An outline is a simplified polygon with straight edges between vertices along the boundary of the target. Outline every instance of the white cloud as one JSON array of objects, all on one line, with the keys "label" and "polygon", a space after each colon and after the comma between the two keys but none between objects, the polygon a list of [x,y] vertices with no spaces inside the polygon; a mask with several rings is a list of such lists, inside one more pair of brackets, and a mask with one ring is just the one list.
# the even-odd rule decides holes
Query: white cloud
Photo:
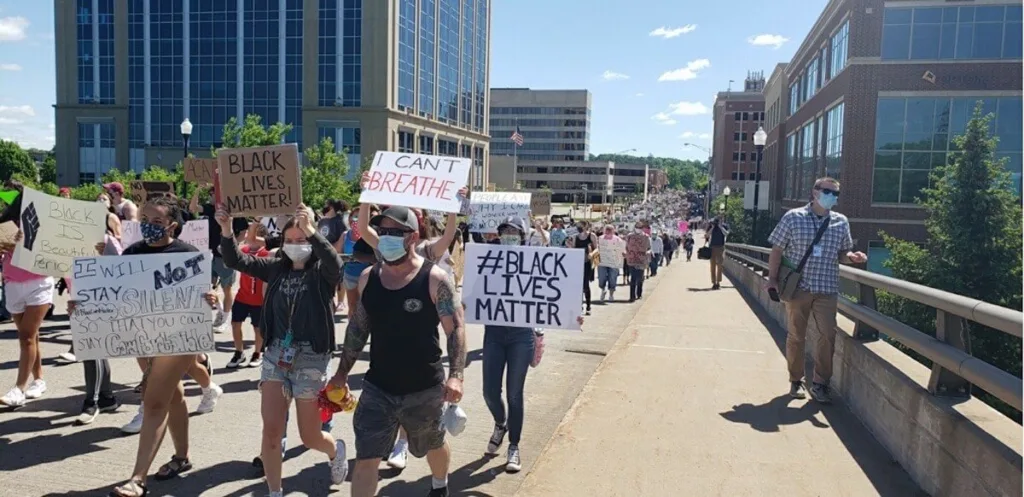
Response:
[{"label": "white cloud", "polygon": [[21,65],[11,63],[7,63],[5,64],[0,64],[0,71],[21,71],[22,69]]},{"label": "white cloud", "polygon": [[652,120],[664,125],[673,125],[678,122],[668,114],[664,112],[660,112],[652,116]]},{"label": "white cloud", "polygon": [[0,106],[0,116],[8,115],[6,116],[15,115],[27,116],[30,117],[35,116],[35,111],[31,106],[27,105],[23,105],[19,106]]},{"label": "white cloud", "polygon": [[5,117],[0,117],[0,125],[15,125],[20,124],[24,121],[17,119]]},{"label": "white cloud", "polygon": [[707,59],[698,59],[687,63],[685,67],[666,72],[661,75],[658,80],[659,82],[672,81],[685,81],[695,79],[702,70],[710,67],[710,61]]},{"label": "white cloud", "polygon": [[26,39],[26,30],[30,23],[25,17],[6,17],[0,19],[0,41],[19,41]]},{"label": "white cloud", "polygon": [[710,113],[710,109],[701,102],[692,102],[683,101],[675,103],[669,105],[669,114],[690,116],[695,115],[702,115]]},{"label": "white cloud", "polygon": [[667,28],[663,26],[656,29],[650,32],[648,36],[659,37],[666,39],[674,38],[691,32],[697,28],[697,24],[689,24],[676,28]]},{"label": "white cloud", "polygon": [[637,93],[636,92],[635,97],[643,97],[644,95],[644,93]]},{"label": "white cloud", "polygon": [[769,46],[777,49],[790,40],[782,35],[772,34],[759,34],[748,38],[748,43],[755,46]]},{"label": "white cloud", "polygon": [[711,136],[709,133],[698,133],[690,131],[686,131],[680,135],[680,138],[687,139],[710,140]]},{"label": "white cloud", "polygon": [[629,79],[629,76],[625,74],[616,72],[610,70],[606,70],[602,75],[602,78],[607,81],[622,80]]}]

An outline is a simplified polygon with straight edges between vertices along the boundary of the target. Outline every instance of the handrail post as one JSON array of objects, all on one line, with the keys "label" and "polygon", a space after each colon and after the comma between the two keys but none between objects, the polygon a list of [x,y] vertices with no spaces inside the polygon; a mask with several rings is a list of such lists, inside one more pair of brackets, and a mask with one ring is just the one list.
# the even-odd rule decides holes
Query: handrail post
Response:
[{"label": "handrail post", "polygon": [[[859,291],[859,304],[877,312],[877,302],[875,288],[869,285],[862,283],[858,283]],[[866,342],[878,340],[879,336],[878,330],[871,326],[863,322],[858,320],[855,325],[853,336],[855,339]]]},{"label": "handrail post", "polygon": [[[971,349],[969,332],[965,320],[959,316],[936,309],[936,339],[965,352],[970,355]],[[929,390],[933,395],[953,397],[971,397],[971,384],[957,374],[933,362],[929,383]]]}]

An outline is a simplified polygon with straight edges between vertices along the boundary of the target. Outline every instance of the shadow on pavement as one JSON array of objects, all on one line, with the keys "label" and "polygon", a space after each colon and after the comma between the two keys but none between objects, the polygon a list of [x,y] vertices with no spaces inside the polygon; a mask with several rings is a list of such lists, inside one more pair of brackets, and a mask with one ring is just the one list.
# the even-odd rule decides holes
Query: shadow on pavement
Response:
[{"label": "shadow on pavement", "polygon": [[[787,394],[775,397],[765,404],[755,405],[747,403],[733,406],[732,410],[720,413],[721,417],[731,422],[747,424],[752,428],[761,432],[772,433],[779,432],[782,425],[793,425],[809,421],[814,426],[820,428],[830,428],[828,425],[819,420],[816,416],[821,410],[817,403],[792,398]],[[802,403],[797,407],[792,407],[788,404],[798,401]]]},{"label": "shadow on pavement", "polygon": [[[482,472],[478,472],[497,456],[483,455],[478,459],[450,472],[449,479],[449,492],[452,497],[493,497],[491,494],[472,490],[475,488],[488,483],[505,473],[503,469],[493,468]],[[392,497],[419,497],[429,492],[432,478],[429,474],[415,481],[393,481],[383,486],[383,480],[378,486],[377,495]]]},{"label": "shadow on pavement", "polygon": [[[78,456],[108,449],[98,444],[122,435],[117,427],[98,427],[90,429],[83,429],[66,435],[50,434],[34,437],[13,443],[5,438],[0,438],[0,472],[16,471],[41,464],[47,464],[66,459],[69,454]],[[6,427],[1,427],[0,432],[7,433]],[[39,450],[47,447],[51,448],[48,450]]]},{"label": "shadow on pavement", "polygon": [[[820,406],[810,398],[798,401],[816,405],[812,409],[820,411],[832,429],[876,489],[881,497],[899,497],[923,495],[918,487],[901,467],[899,471],[900,477],[894,478],[893,466],[900,466],[871,434],[854,414],[844,406],[840,397],[835,397],[831,405]],[[737,292],[769,333],[781,354],[785,356],[785,348],[787,331],[781,327],[761,305],[740,286],[736,286]],[[779,386],[780,392],[788,392],[789,385],[785,377],[780,377]],[[805,369],[809,374],[813,371],[813,361],[807,357],[807,363]],[[785,406],[780,408],[788,409],[788,401]],[[725,277],[735,284],[727,274]],[[755,425],[751,424],[752,428],[759,429]]]}]

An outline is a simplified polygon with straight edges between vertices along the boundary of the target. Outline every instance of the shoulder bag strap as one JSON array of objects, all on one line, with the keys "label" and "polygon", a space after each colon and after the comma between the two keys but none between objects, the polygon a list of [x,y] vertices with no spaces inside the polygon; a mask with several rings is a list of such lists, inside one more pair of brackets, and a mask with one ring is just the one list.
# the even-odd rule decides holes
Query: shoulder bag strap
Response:
[{"label": "shoulder bag strap", "polygon": [[808,247],[796,270],[797,273],[801,273],[806,264],[807,261],[812,252],[813,248],[821,239],[831,220],[831,213],[829,213],[819,227],[812,242]]}]

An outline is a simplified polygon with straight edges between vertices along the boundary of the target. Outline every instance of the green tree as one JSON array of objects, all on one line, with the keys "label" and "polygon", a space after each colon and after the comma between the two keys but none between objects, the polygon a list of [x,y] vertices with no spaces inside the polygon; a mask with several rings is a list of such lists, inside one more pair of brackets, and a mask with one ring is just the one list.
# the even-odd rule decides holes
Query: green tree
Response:
[{"label": "green tree", "polygon": [[[270,126],[263,126],[261,115],[249,114],[241,124],[233,116],[224,126],[222,138],[223,148],[240,148],[277,145],[283,143],[285,137],[292,129],[291,124],[276,123]],[[216,150],[213,155],[216,156]]]},{"label": "green tree", "polygon": [[[882,234],[892,255],[885,263],[895,277],[1017,310],[1022,308],[1021,282],[1022,278],[1022,208],[1004,161],[995,159],[996,139],[991,137],[992,116],[982,116],[979,102],[964,134],[954,139],[956,151],[948,164],[933,171],[930,187],[922,190],[923,197],[916,200],[927,212],[926,227],[929,240],[922,246]],[[971,322],[969,328],[973,355],[1005,371],[1021,377],[1021,340]],[[935,312],[921,305],[890,294],[879,296],[879,310],[928,334],[935,334]],[[980,397],[1020,422],[1020,413],[983,392]]]},{"label": "green tree", "polygon": [[700,161],[678,159],[669,157],[639,156],[620,154],[601,154],[599,155],[591,155],[589,160],[608,161],[625,164],[648,164],[651,168],[665,171],[669,181],[667,185],[671,188],[683,190],[697,189],[701,182],[706,183],[706,166]]},{"label": "green tree", "polygon": [[12,141],[0,140],[0,178],[14,178],[17,174],[22,181],[29,180],[35,185],[38,181],[38,174],[36,166],[29,154],[16,143]]},{"label": "green tree", "polygon": [[758,235],[756,240],[752,239],[753,221],[753,211],[744,209],[744,197],[742,193],[733,193],[726,198],[723,194],[712,199],[711,214],[716,215],[721,214],[720,204],[726,203],[725,218],[729,225],[730,231],[728,238],[728,243],[753,244],[763,246],[767,246],[767,239],[777,222],[767,212],[762,211],[758,220]]},{"label": "green tree", "polygon": [[71,198],[84,201],[95,201],[102,191],[102,186],[94,183],[88,183],[71,188]]},{"label": "green tree", "polygon": [[44,160],[38,169],[41,183],[48,183],[57,184],[57,167],[55,155],[51,153],[47,153]]},{"label": "green tree", "polygon": [[302,185],[303,201],[306,205],[316,209],[323,207],[327,199],[341,199],[351,204],[359,197],[353,193],[350,183],[344,179],[348,172],[349,166],[345,150],[337,151],[331,138],[325,137],[316,145],[305,150],[304,156],[307,163],[302,169]]}]

